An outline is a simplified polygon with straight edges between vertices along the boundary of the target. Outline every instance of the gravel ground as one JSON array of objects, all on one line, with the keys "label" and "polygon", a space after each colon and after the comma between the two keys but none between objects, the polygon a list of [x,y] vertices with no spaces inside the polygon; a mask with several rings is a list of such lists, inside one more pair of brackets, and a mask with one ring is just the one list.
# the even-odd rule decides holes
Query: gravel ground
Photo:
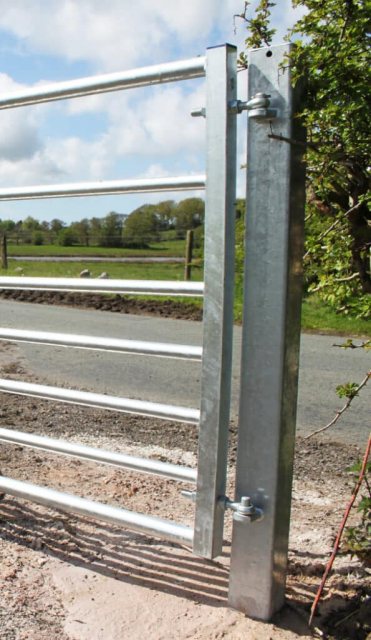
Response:
[{"label": "gravel ground", "polygon": [[[81,640],[114,640],[142,638],[222,638],[254,640],[283,640],[311,636],[305,622],[353,484],[345,469],[360,457],[359,448],[316,439],[306,441],[298,439],[296,452],[286,609],[276,617],[273,625],[248,622],[241,615],[226,609],[227,583],[231,520],[227,519],[225,537],[225,554],[218,562],[210,563],[191,556],[186,549],[107,525],[100,525],[87,518],[70,515],[7,496],[0,501],[0,549],[1,569],[0,640]],[[0,410],[0,426],[16,429],[192,466],[196,464],[197,432],[193,426],[54,403],[4,394]],[[179,490],[188,487],[161,479],[11,445],[1,445],[0,467],[4,475],[182,522],[192,524],[193,508],[191,503],[179,497]],[[362,640],[370,637],[371,623],[366,595],[371,576],[358,561],[343,554],[338,558],[335,571],[329,580],[316,624],[323,638]],[[23,367],[15,346],[5,343],[0,346],[1,377],[37,381]],[[228,493],[233,494],[233,467],[236,451],[236,426],[231,424]],[[123,616],[122,597],[128,609]]]}]

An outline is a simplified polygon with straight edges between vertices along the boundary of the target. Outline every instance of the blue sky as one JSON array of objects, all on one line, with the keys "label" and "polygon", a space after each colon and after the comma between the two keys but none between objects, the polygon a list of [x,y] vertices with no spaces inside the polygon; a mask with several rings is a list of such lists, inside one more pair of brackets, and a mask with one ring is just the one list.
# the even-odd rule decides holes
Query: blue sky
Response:
[{"label": "blue sky", "polygon": [[[198,80],[63,101],[42,105],[0,111],[0,187],[7,187],[152,176],[181,175],[204,172],[204,120],[190,117],[190,110],[204,104],[204,82]],[[203,55],[207,47],[227,42],[236,44],[241,50],[246,33],[241,20],[235,33],[233,15],[242,11],[244,2],[240,0],[136,0],[14,0],[0,0],[0,89],[3,94],[34,85],[116,71]],[[29,215],[41,220],[60,218],[67,222],[93,216],[102,217],[112,210],[126,214],[141,204],[173,197],[178,200],[187,194],[162,194],[15,202],[0,202],[0,219],[23,219]],[[276,42],[280,42],[287,25],[292,23],[293,13],[289,0],[280,0],[275,11],[275,21],[278,31]],[[244,116],[240,118],[238,164],[244,162],[245,145]],[[245,99],[246,72],[239,74],[239,99]],[[239,171],[238,190],[242,197],[244,181],[243,171]]]}]

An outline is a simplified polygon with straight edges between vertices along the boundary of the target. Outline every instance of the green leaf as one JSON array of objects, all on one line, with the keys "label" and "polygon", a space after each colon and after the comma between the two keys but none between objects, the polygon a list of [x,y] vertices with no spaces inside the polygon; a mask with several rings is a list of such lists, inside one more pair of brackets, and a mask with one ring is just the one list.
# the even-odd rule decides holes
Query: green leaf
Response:
[{"label": "green leaf", "polygon": [[342,385],[338,385],[336,388],[336,392],[339,397],[341,398],[345,397],[348,398],[352,398],[356,396],[358,391],[359,386],[357,383],[353,382],[349,382],[347,383]]}]

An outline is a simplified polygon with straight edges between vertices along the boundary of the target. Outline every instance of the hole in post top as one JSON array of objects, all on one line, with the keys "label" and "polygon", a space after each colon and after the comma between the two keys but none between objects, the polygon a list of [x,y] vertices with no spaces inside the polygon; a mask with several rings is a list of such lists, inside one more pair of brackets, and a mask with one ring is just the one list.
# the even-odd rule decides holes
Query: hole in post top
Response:
[{"label": "hole in post top", "polygon": [[272,57],[273,53],[271,50],[268,50],[266,53],[266,57]]}]

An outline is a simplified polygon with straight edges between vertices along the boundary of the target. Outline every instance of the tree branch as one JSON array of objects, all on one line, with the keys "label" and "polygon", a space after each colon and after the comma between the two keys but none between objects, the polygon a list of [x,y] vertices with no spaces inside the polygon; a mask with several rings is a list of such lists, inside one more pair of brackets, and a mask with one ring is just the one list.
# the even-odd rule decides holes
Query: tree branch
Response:
[{"label": "tree branch", "polygon": [[354,344],[352,339],[348,339],[345,343],[341,344],[337,344],[335,343],[331,346],[338,347],[345,349],[356,349],[361,348],[366,350],[371,349],[371,340],[368,340],[364,341],[360,344]]},{"label": "tree branch", "polygon": [[304,148],[310,148],[314,150],[319,152],[319,148],[318,147],[315,143],[307,142],[283,136],[280,134],[274,134],[272,131],[269,135],[268,133],[268,138],[269,138],[281,141]]},{"label": "tree branch", "polygon": [[326,430],[332,426],[338,421],[340,417],[349,407],[353,400],[358,394],[361,389],[366,385],[371,376],[371,370],[370,370],[360,384],[357,389],[355,393],[348,398],[346,403],[341,410],[337,411],[335,416],[328,424],[321,428],[312,432],[308,435],[304,437],[304,440],[311,438],[313,436]]},{"label": "tree branch", "polygon": [[[362,203],[360,202],[359,202],[348,210],[347,211],[342,213],[340,218],[339,218],[332,223],[329,228],[322,233],[318,238],[318,242],[320,241],[330,233],[336,226],[342,222],[345,217],[349,215],[360,207]],[[303,256],[303,260],[305,260],[311,252],[309,249]]]},{"label": "tree branch", "polygon": [[357,273],[354,273],[349,276],[342,278],[335,278],[329,282],[325,282],[317,287],[313,289],[311,289],[311,293],[317,292],[318,291],[328,286],[332,286],[335,283],[349,282],[359,277],[359,272],[355,272]]},{"label": "tree branch", "polygon": [[329,573],[330,572],[338,550],[343,532],[352,507],[358,494],[360,488],[363,480],[365,477],[368,459],[370,454],[371,444],[371,436],[370,434],[364,456],[361,470],[355,487],[346,509],[337,534],[332,553],[326,567],[319,587],[312,605],[309,621],[309,626],[311,626],[320,599]]}]

